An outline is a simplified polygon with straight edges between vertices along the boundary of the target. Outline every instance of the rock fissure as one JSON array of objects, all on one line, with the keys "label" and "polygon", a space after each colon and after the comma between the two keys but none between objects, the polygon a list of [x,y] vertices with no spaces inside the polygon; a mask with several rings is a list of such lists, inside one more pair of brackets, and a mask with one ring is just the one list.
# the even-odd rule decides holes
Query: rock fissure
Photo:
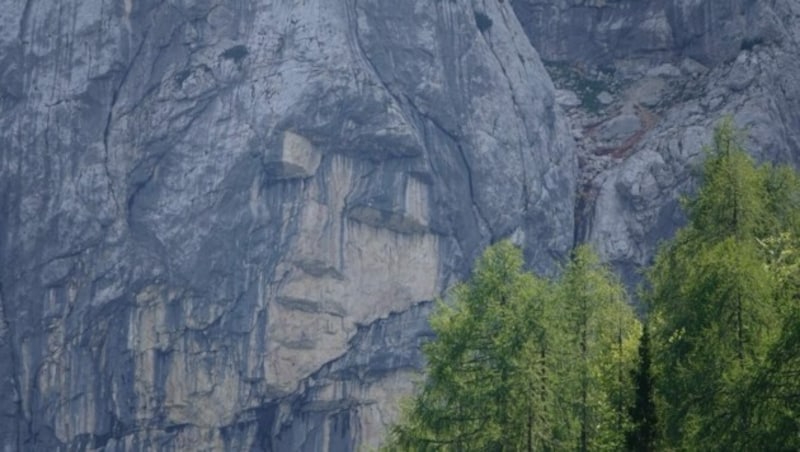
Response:
[{"label": "rock fissure", "polygon": [[[160,153],[156,156],[151,168],[147,173],[147,176],[140,182],[135,182],[133,185],[133,192],[128,195],[126,206],[126,218],[129,226],[133,223],[132,214],[133,216],[133,208],[136,197],[147,185],[153,178],[157,170],[159,164],[167,154],[167,151]],[[141,164],[128,173],[127,178],[130,180],[135,171],[141,166]]]},{"label": "rock fissure", "polygon": [[[517,117],[525,117],[516,96],[515,90],[504,63],[495,50],[492,42],[488,39],[484,33],[481,33],[482,38],[497,62],[507,83],[514,110]],[[528,171],[527,167],[529,162],[525,155],[525,151],[521,145],[517,145],[517,149],[522,163],[522,176],[523,180],[522,189],[523,193],[522,202],[523,213],[527,214],[529,208],[530,198],[528,183]],[[520,130],[523,136],[528,132]]]},{"label": "rock fissure", "polygon": [[[18,421],[27,421],[28,429],[32,429],[30,416],[26,416],[23,410],[23,393],[19,382],[18,361],[16,346],[15,342],[16,332],[13,322],[9,322],[9,315],[13,315],[13,311],[9,310],[9,306],[2,282],[0,282],[0,308],[3,321],[3,326],[7,340],[6,345],[8,348],[10,361],[7,370],[11,370],[9,377],[12,383],[12,387],[14,392],[12,399],[14,405],[14,409]],[[22,422],[12,433],[17,450],[22,450],[23,439],[22,436]],[[0,350],[2,350],[2,342],[0,342]]]},{"label": "rock fissure", "polygon": [[22,13],[20,20],[19,27],[19,34],[18,38],[20,42],[24,44],[27,43],[25,37],[27,33],[27,27],[30,17],[32,6],[34,0],[26,0]]},{"label": "rock fissure", "polygon": [[494,237],[494,233],[492,232],[491,225],[486,219],[479,205],[476,201],[474,184],[472,175],[473,173],[468,159],[464,150],[461,145],[456,143],[455,146],[461,161],[466,171],[468,188],[473,208],[478,220],[479,220],[490,234],[489,240]]},{"label": "rock fissure", "polygon": [[347,3],[347,19],[349,27],[352,31],[352,35],[350,39],[354,45],[357,54],[376,80],[382,85],[386,92],[397,104],[406,120],[409,121],[406,113],[402,107],[403,105],[398,96],[384,79],[376,66],[369,57],[368,53],[364,49],[361,39],[358,20],[358,0],[349,0]]},{"label": "rock fissure", "polygon": [[121,211],[121,206],[114,187],[114,178],[109,165],[110,159],[109,140],[114,119],[114,113],[120,92],[125,84],[132,69],[143,50],[147,41],[150,28],[149,26],[143,34],[142,39],[129,63],[124,68],[119,82],[112,92],[105,125],[103,131],[104,165],[106,176],[108,179],[108,189],[115,203],[117,211]]},{"label": "rock fissure", "polygon": [[457,150],[460,160],[464,167],[472,206],[479,222],[493,235],[489,224],[483,214],[476,200],[476,193],[473,181],[473,172],[468,159],[464,150],[459,143],[459,137],[448,130],[435,118],[418,108],[410,97],[406,97],[408,103],[422,118],[426,120],[447,137],[452,143],[453,147]]}]

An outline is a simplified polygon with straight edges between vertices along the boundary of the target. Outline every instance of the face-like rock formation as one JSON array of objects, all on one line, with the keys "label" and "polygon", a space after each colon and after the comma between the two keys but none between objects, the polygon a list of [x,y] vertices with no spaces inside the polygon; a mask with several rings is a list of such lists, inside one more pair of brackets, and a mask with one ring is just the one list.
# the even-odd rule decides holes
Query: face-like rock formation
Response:
[{"label": "face-like rock formation", "polygon": [[572,138],[555,101],[553,86],[508,3],[495,1],[261,0],[116,0],[2,0],[0,24],[0,410],[0,450],[350,450],[361,444],[376,445],[421,364],[418,345],[426,336],[427,303],[467,272],[474,257],[489,242],[509,235],[522,245],[533,268],[546,272],[571,247],[577,165]]},{"label": "face-like rock formation", "polygon": [[633,282],[659,242],[683,221],[677,197],[693,188],[693,173],[715,120],[727,113],[750,132],[751,149],[760,158],[797,164],[800,126],[800,1],[480,0],[237,0],[0,0],[0,293],[0,450],[183,450],[340,451],[375,446],[398,411],[398,400],[410,393],[422,361],[419,345],[431,335],[425,323],[431,300],[468,273],[473,258],[490,242],[506,236],[523,246],[530,267],[550,273],[575,241],[590,241]]}]

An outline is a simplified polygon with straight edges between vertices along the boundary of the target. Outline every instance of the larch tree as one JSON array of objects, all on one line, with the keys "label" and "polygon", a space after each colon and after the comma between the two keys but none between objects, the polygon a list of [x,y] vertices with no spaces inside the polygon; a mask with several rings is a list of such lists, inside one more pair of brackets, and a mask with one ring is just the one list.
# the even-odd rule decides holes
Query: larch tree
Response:
[{"label": "larch tree", "polygon": [[654,382],[652,372],[652,363],[649,328],[645,323],[638,347],[638,360],[633,375],[633,386],[635,393],[634,400],[630,410],[630,415],[633,425],[627,436],[626,441],[627,450],[633,452],[652,452],[656,450],[658,437],[658,421],[654,397]]},{"label": "larch tree", "polygon": [[561,378],[561,393],[570,398],[575,438],[571,447],[580,451],[611,450],[623,450],[626,434],[632,427],[629,414],[634,394],[631,376],[636,364],[637,346],[641,332],[641,327],[626,299],[624,288],[615,276],[587,245],[576,247],[570,261],[557,285],[562,315],[560,319],[564,345],[563,353],[570,363]]},{"label": "larch tree", "polygon": [[665,447],[692,450],[747,450],[751,439],[756,436],[754,395],[745,391],[763,366],[768,350],[775,339],[782,306],[778,281],[768,264],[769,257],[763,245],[765,241],[796,223],[797,211],[785,203],[798,195],[785,171],[766,166],[758,168],[742,147],[742,135],[727,118],[715,129],[713,146],[708,147],[698,194],[685,202],[690,223],[676,234],[676,238],[662,248],[648,274],[654,361],[654,372]]},{"label": "larch tree", "polygon": [[631,425],[629,413],[633,398],[631,379],[640,327],[618,281],[587,247],[579,247],[559,280],[551,283],[524,271],[521,252],[507,241],[489,248],[477,262],[471,280],[454,288],[450,302],[440,302],[430,322],[437,337],[424,347],[427,362],[426,376],[416,397],[409,402],[399,423],[392,428],[386,450],[489,451],[542,451],[573,450],[582,443],[585,450],[619,450]]},{"label": "larch tree", "polygon": [[550,438],[551,421],[548,408],[552,394],[549,386],[547,341],[544,323],[546,319],[547,283],[523,271],[522,253],[508,242],[504,241],[487,249],[476,265],[471,280],[454,288],[451,303],[440,301],[430,321],[437,338],[424,347],[427,360],[426,378],[417,397],[406,408],[403,420],[393,428],[387,450],[431,450],[452,451],[475,450],[497,451],[508,450],[541,450],[541,445]]}]

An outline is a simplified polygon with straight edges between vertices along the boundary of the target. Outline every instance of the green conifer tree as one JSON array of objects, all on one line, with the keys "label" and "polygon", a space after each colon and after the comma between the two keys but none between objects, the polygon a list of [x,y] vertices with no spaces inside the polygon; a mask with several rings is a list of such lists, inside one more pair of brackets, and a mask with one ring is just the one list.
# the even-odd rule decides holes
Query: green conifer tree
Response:
[{"label": "green conifer tree", "polygon": [[715,130],[713,147],[708,148],[703,170],[703,183],[695,197],[686,202],[690,222],[660,252],[649,274],[654,367],[659,413],[667,446],[684,450],[750,450],[759,428],[755,419],[758,395],[745,391],[757,377],[779,329],[782,307],[780,284],[768,264],[769,257],[764,242],[797,222],[798,211],[788,202],[800,195],[787,172],[766,166],[759,169],[741,147],[741,134],[727,118]]},{"label": "green conifer tree", "polygon": [[636,363],[636,347],[640,333],[640,326],[627,302],[624,290],[617,278],[586,245],[575,248],[572,259],[558,284],[560,305],[563,313],[561,330],[565,336],[564,356],[569,362],[567,370],[561,377],[562,385],[560,392],[571,399],[575,442],[571,447],[580,451],[613,450],[623,450],[626,433],[631,427],[629,410],[634,398],[630,376]]},{"label": "green conifer tree", "polygon": [[452,303],[440,302],[430,321],[437,338],[426,346],[427,376],[419,394],[406,410],[405,418],[392,429],[389,450],[439,450],[443,451],[482,450],[491,451],[535,449],[550,438],[549,404],[553,394],[548,385],[549,359],[544,322],[546,318],[547,283],[523,271],[522,253],[507,241],[487,249],[477,263],[471,280],[456,287],[452,293]]},{"label": "green conifer tree", "polygon": [[633,427],[627,436],[627,450],[634,452],[652,452],[656,450],[656,443],[658,436],[658,427],[656,410],[654,398],[654,383],[651,368],[651,362],[649,328],[645,324],[638,348],[638,359],[637,366],[633,374],[633,381],[635,393],[635,399],[630,411]]},{"label": "green conifer tree", "polygon": [[618,281],[587,247],[579,247],[563,275],[554,285],[523,271],[521,252],[506,241],[489,248],[478,261],[471,279],[455,288],[450,303],[440,302],[430,321],[437,337],[424,348],[428,361],[426,377],[417,396],[406,406],[402,420],[392,429],[386,450],[419,451],[546,451],[573,450],[583,442],[586,450],[618,450],[623,446],[625,433],[631,425],[628,413],[634,397],[630,377],[634,367],[640,327],[625,299],[624,291]]}]

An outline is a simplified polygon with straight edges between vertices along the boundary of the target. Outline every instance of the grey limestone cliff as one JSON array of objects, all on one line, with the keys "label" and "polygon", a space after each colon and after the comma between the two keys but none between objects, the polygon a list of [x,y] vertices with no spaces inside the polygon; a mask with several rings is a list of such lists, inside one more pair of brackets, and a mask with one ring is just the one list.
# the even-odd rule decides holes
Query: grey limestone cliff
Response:
[{"label": "grey limestone cliff", "polygon": [[696,182],[694,171],[703,157],[702,146],[709,143],[714,124],[727,114],[750,136],[746,147],[760,160],[800,165],[800,4],[797,0],[757,1],[676,0],[653,2],[633,0],[513,0],[513,4],[532,42],[546,61],[558,89],[558,100],[567,109],[573,134],[579,146],[581,172],[576,217],[576,240],[592,242],[606,260],[613,262],[632,286],[640,279],[639,270],[649,262],[659,242],[670,237],[684,219],[678,200],[681,194],[690,194]]},{"label": "grey limestone cliff", "polygon": [[800,164],[800,0],[701,0],[392,0],[0,0],[0,451],[102,450],[109,451],[169,450],[340,451],[377,446],[398,411],[398,401],[412,391],[422,363],[419,345],[431,336],[426,322],[431,300],[468,274],[472,260],[488,243],[508,236],[522,246],[531,268],[549,273],[576,241],[589,241],[634,284],[657,245],[684,221],[677,198],[694,187],[693,175],[714,122],[727,113],[750,132],[750,148],[759,159]]},{"label": "grey limestone cliff", "polygon": [[574,145],[547,74],[509,4],[501,1],[339,0],[0,0],[0,424],[0,450],[192,450],[351,450],[362,445],[377,445],[421,363],[418,344],[427,336],[426,303],[467,273],[474,257],[488,243],[509,235],[522,245],[532,267],[545,272],[571,247],[577,165]]}]

